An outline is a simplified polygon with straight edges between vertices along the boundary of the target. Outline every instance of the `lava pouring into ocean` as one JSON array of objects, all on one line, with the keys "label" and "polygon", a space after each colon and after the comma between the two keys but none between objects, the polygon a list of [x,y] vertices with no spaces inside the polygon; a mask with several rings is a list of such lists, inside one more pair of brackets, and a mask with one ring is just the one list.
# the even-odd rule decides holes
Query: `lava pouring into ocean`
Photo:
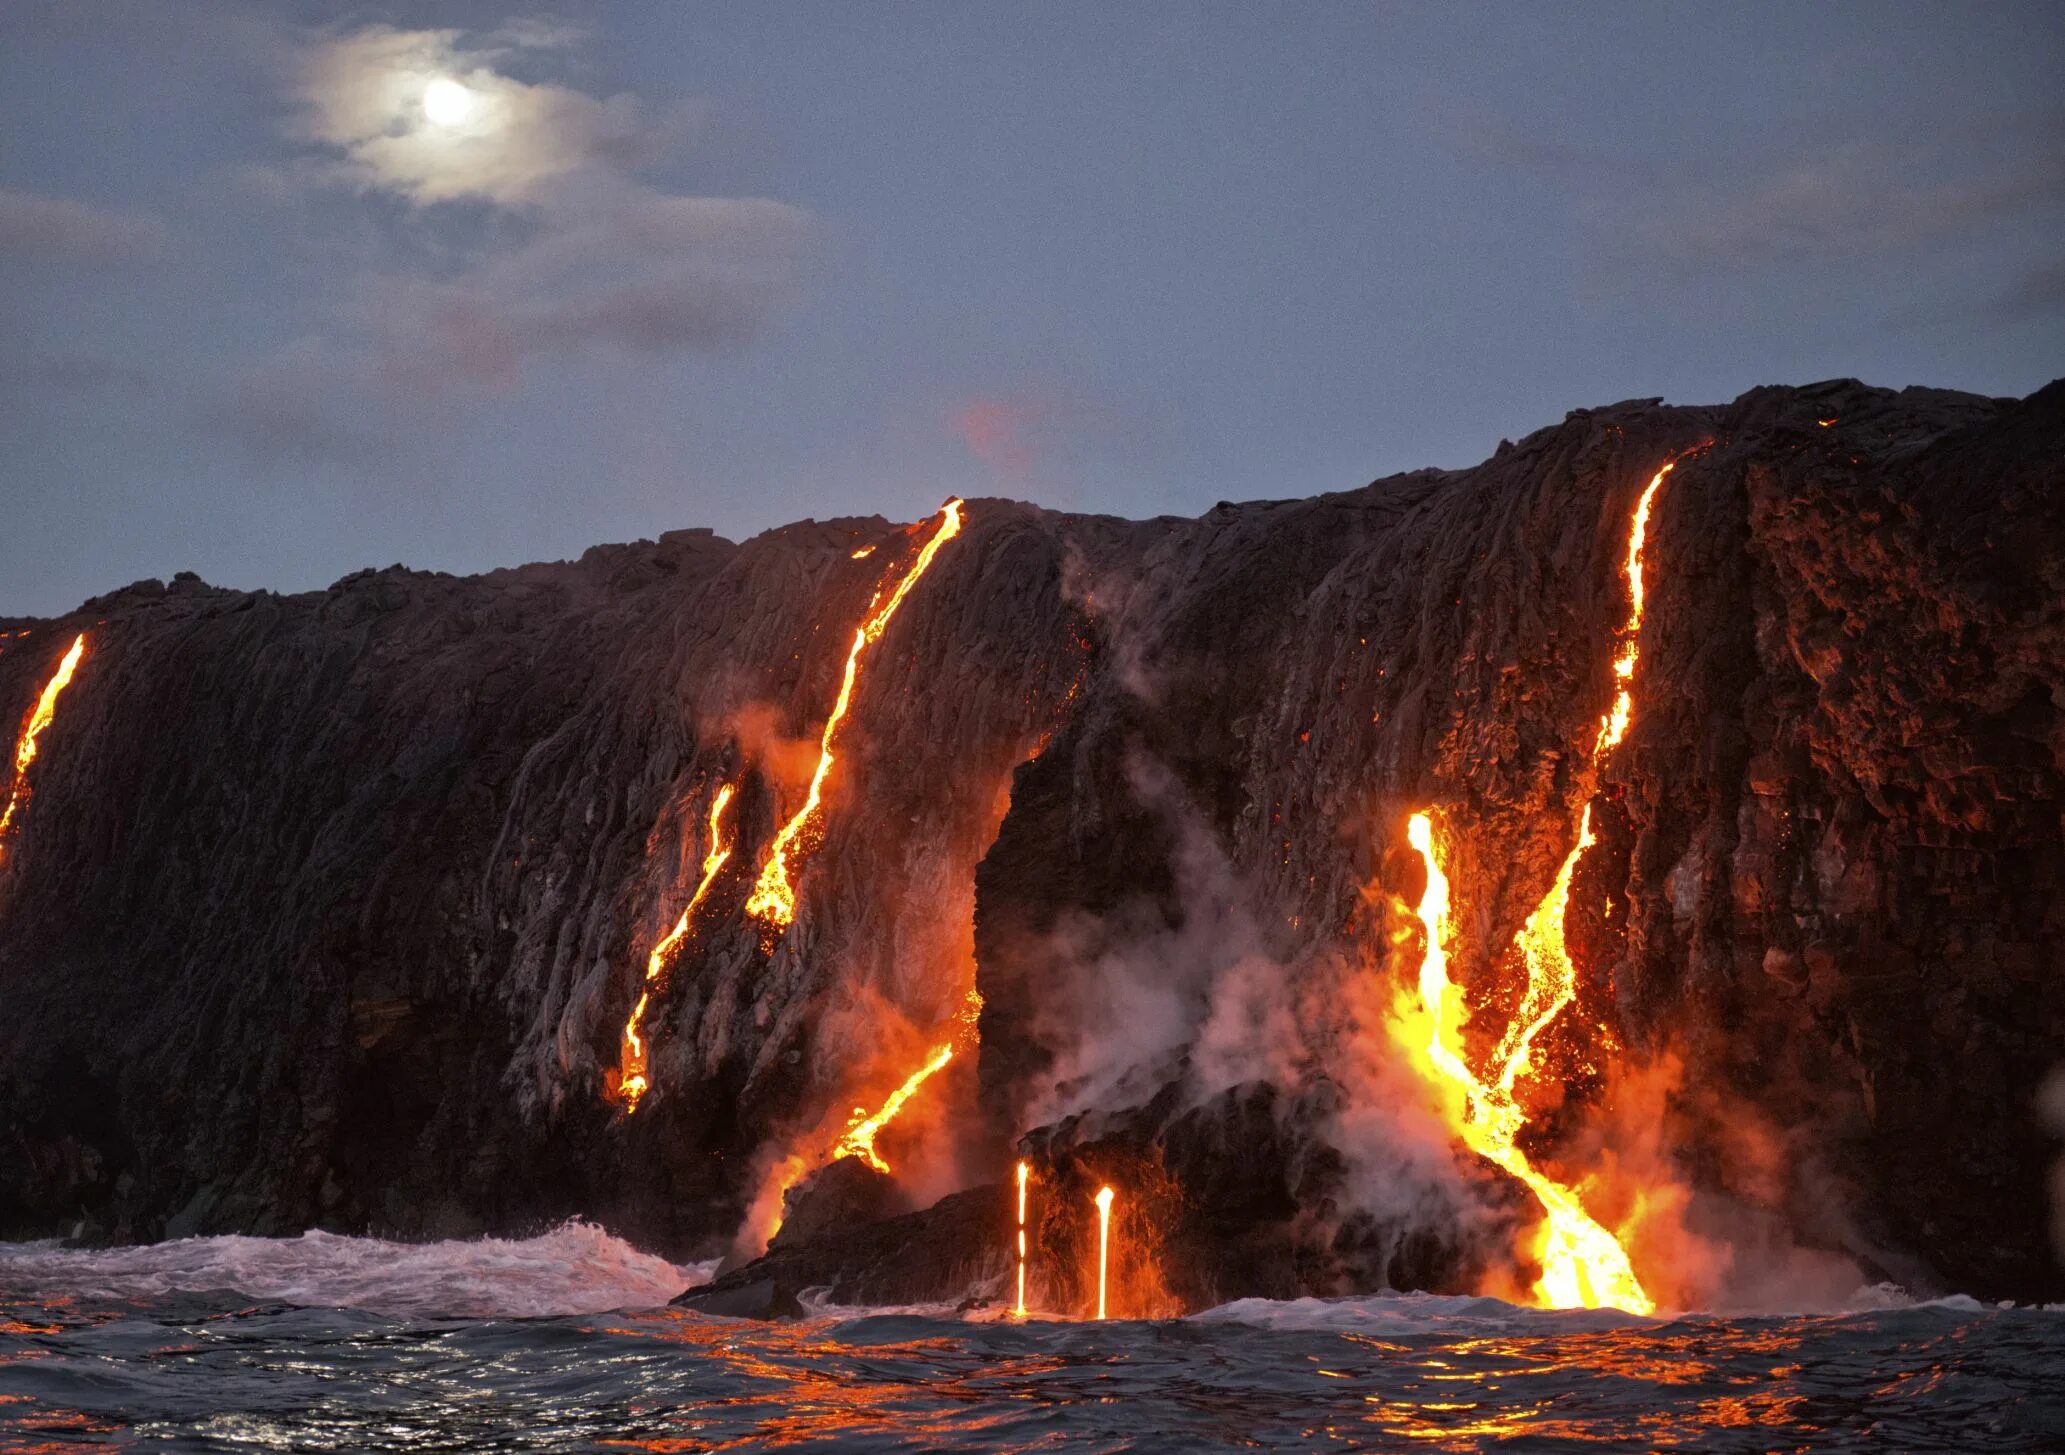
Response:
[{"label": "lava pouring into ocean", "polygon": [[1097,1307],[1096,1318],[1101,1321],[1107,1317],[1107,1286],[1110,1216],[1114,1193],[1111,1187],[1104,1185],[1096,1195],[1095,1201],[1099,1220],[1097,1292]]},{"label": "lava pouring into ocean", "polygon": [[1016,1298],[1013,1313],[1019,1318],[1027,1317],[1026,1294],[1027,1246],[1026,1228],[1029,1164],[1021,1159],[1016,1166]]},{"label": "lava pouring into ocean", "polygon": [[[1594,841],[1591,803],[1580,814],[1576,839],[1543,898],[1514,939],[1527,973],[1527,987],[1491,1058],[1492,1075],[1481,1078],[1464,1059],[1460,1027],[1465,1014],[1459,991],[1448,979],[1450,886],[1432,814],[1416,813],[1409,822],[1409,838],[1425,867],[1427,886],[1418,910],[1426,945],[1418,977],[1417,1010],[1430,1023],[1425,1046],[1412,1048],[1424,1074],[1462,1093],[1460,1110],[1451,1110],[1451,1122],[1466,1145],[1528,1185],[1546,1214],[1532,1251],[1542,1271],[1533,1293],[1548,1307],[1609,1306],[1646,1315],[1655,1308],[1619,1241],[1588,1214],[1573,1191],[1541,1172],[1516,1143],[1529,1118],[1515,1090],[1533,1070],[1533,1048],[1538,1037],[1576,997],[1576,972],[1564,931],[1575,867]],[[1659,490],[1677,462],[1672,459],[1656,471],[1639,497],[1632,519],[1624,568],[1630,602],[1613,661],[1616,695],[1595,736],[1588,764],[1595,774],[1606,754],[1623,741],[1633,720],[1633,692],[1646,599],[1644,559],[1649,519]]]},{"label": "lava pouring into ocean", "polygon": [[962,529],[962,501],[950,498],[941,509],[941,524],[892,588],[887,577],[877,586],[864,619],[856,631],[846,659],[841,686],[821,734],[820,754],[803,803],[778,831],[745,908],[748,915],[762,922],[775,935],[792,923],[796,912],[792,859],[808,853],[822,836],[821,809],[825,787],[835,760],[835,747],[852,700],[865,650],[881,637],[911,589],[930,567],[940,549]]},{"label": "lava pouring into ocean", "polygon": [[1614,1307],[1644,1315],[1655,1309],[1618,1241],[1587,1213],[1573,1191],[1538,1170],[1516,1142],[1529,1118],[1502,1082],[1486,1083],[1465,1062],[1461,1046],[1462,996],[1447,974],[1450,927],[1450,884],[1442,864],[1431,816],[1421,811],[1409,820],[1409,839],[1426,866],[1426,888],[1416,911],[1427,940],[1417,982],[1418,1002],[1430,1026],[1424,1047],[1417,1048],[1435,1079],[1462,1092],[1462,1113],[1450,1119],[1466,1146],[1527,1185],[1546,1214],[1533,1251],[1543,1270],[1534,1293],[1546,1307]]},{"label": "lava pouring into ocean", "polygon": [[706,849],[698,885],[669,933],[650,952],[643,987],[622,1034],[617,1090],[625,1103],[626,1115],[635,1113],[639,1101],[648,1088],[648,1047],[641,1033],[649,1002],[684,939],[689,935],[695,915],[732,852],[732,839],[725,833],[724,816],[735,791],[735,784],[725,783],[717,789],[709,809]]},{"label": "lava pouring into ocean", "polygon": [[21,731],[13,759],[14,772],[5,808],[0,810],[0,858],[4,858],[6,843],[12,832],[21,806],[29,795],[28,770],[38,755],[40,738],[54,719],[59,697],[70,683],[85,653],[87,638],[82,632],[76,639],[45,686]]}]

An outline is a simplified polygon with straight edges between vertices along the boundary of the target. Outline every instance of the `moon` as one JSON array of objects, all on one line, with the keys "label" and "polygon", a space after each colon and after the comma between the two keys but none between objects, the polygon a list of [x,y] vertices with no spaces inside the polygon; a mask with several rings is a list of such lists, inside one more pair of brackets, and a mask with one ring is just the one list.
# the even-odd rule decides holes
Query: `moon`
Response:
[{"label": "moon", "polygon": [[473,111],[476,99],[473,92],[463,84],[449,77],[440,76],[431,80],[424,89],[422,100],[423,111],[426,118],[432,124],[445,127],[455,127],[465,122]]}]

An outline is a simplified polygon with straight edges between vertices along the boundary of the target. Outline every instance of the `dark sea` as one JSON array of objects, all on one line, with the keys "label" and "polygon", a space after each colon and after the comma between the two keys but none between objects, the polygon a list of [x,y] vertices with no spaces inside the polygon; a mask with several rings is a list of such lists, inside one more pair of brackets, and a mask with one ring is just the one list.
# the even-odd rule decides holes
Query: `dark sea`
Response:
[{"label": "dark sea", "polygon": [[968,1451],[1501,1450],[1522,1451],[2065,1450],[2065,1311],[1991,1306],[1960,1298],[1914,1303],[1881,1286],[1840,1311],[1760,1317],[1541,1312],[1483,1299],[1411,1295],[1234,1304],[1173,1322],[964,1320],[946,1309],[824,1310],[800,1323],[763,1325],[666,1308],[665,1300],[707,1272],[644,1255],[590,1226],[572,1225],[532,1240],[405,1245],[312,1233],[296,1239],[204,1238],[111,1252],[0,1244],[0,1450],[295,1451]]}]

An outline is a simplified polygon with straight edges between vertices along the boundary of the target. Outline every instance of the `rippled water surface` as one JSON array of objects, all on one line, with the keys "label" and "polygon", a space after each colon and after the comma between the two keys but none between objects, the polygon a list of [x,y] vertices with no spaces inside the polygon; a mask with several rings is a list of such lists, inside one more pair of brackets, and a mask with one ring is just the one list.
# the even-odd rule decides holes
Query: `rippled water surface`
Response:
[{"label": "rippled water surface", "polygon": [[768,1326],[658,1308],[573,1312],[657,1301],[696,1276],[576,1227],[522,1243],[441,1244],[420,1250],[313,1234],[298,1240],[204,1239],[108,1254],[0,1245],[0,1450],[71,1450],[87,1445],[182,1451],[983,1450],[1485,1449],[2050,1450],[2065,1448],[2065,1313],[1983,1307],[1966,1299],[1815,1317],[1650,1320],[1518,1310],[1491,1300],[1398,1296],[1328,1302],[1238,1303],[1191,1319],[1157,1323],[968,1322],[942,1312],[890,1311]]}]

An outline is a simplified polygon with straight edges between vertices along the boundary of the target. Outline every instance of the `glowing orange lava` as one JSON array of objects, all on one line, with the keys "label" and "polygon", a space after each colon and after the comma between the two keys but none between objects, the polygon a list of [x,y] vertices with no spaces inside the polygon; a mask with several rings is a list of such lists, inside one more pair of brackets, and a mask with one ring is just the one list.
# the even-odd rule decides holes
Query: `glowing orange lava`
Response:
[{"label": "glowing orange lava", "polygon": [[1674,461],[1666,463],[1656,472],[1639,498],[1631,526],[1625,570],[1630,596],[1630,610],[1620,634],[1620,646],[1614,661],[1617,694],[1612,708],[1603,720],[1592,752],[1594,761],[1622,741],[1632,720],[1632,683],[1639,656],[1638,638],[1645,607],[1643,559],[1649,517],[1656,496],[1666,476],[1676,467]]},{"label": "glowing orange lava", "polygon": [[1025,1300],[1027,1255],[1026,1223],[1029,1168],[1027,1162],[1020,1160],[1016,1168],[1017,1194],[1017,1217],[1016,1301],[1013,1313],[1022,1318],[1028,1313]]},{"label": "glowing orange lava", "polygon": [[[1576,971],[1564,933],[1574,870],[1594,841],[1590,802],[1581,812],[1577,835],[1550,888],[1514,939],[1528,975],[1522,998],[1492,1057],[1493,1075],[1482,1081],[1461,1057],[1462,1001],[1447,977],[1449,883],[1442,869],[1431,816],[1415,814],[1408,835],[1425,864],[1429,882],[1419,913],[1428,946],[1419,975],[1418,1007],[1431,1021],[1423,1070],[1464,1094],[1451,1119],[1467,1145],[1529,1186],[1547,1213],[1534,1252],[1543,1270],[1534,1292],[1549,1307],[1610,1306],[1645,1314],[1655,1308],[1618,1241],[1587,1214],[1573,1192],[1536,1170],[1515,1142],[1528,1117],[1515,1098],[1516,1085],[1532,1070],[1532,1049],[1539,1034],[1576,998]],[[1614,655],[1615,698],[1595,737],[1588,765],[1595,771],[1607,753],[1623,741],[1632,723],[1639,639],[1646,603],[1644,556],[1653,502],[1676,460],[1659,467],[1636,502],[1624,566],[1630,604]]]},{"label": "glowing orange lava", "polygon": [[890,1095],[879,1110],[871,1116],[862,1116],[863,1109],[856,1109],[856,1119],[833,1149],[832,1160],[856,1155],[877,1171],[887,1174],[892,1170],[874,1147],[875,1138],[896,1116],[919,1088],[953,1058],[955,1048],[950,1044],[943,1044],[934,1050],[924,1065]]},{"label": "glowing orange lava", "polygon": [[1645,1315],[1655,1309],[1616,1238],[1589,1216],[1573,1192],[1537,1169],[1516,1142],[1528,1119],[1505,1084],[1481,1080],[1463,1059],[1461,1033],[1465,1012],[1460,990],[1448,978],[1450,887],[1429,813],[1419,812],[1409,820],[1408,833],[1426,868],[1426,888],[1416,911],[1427,941],[1418,976],[1418,1005],[1428,1024],[1425,1046],[1413,1048],[1430,1078],[1461,1093],[1461,1108],[1450,1107],[1450,1122],[1469,1148],[1522,1181],[1534,1194],[1546,1214],[1532,1251],[1543,1270],[1533,1292],[1548,1307],[1613,1307]]},{"label": "glowing orange lava", "polygon": [[623,1031],[617,1091],[625,1102],[626,1115],[632,1114],[649,1085],[647,1078],[647,1047],[641,1033],[649,1001],[681,941],[688,935],[695,914],[732,852],[732,842],[722,827],[725,812],[736,790],[734,785],[726,782],[716,791],[709,810],[707,844],[700,881],[671,931],[650,952],[643,988]]},{"label": "glowing orange lava", "polygon": [[962,529],[962,501],[951,498],[942,508],[940,526],[884,600],[887,578],[877,587],[862,624],[857,628],[846,662],[841,686],[822,732],[820,756],[803,804],[776,834],[745,911],[776,933],[793,922],[796,909],[790,857],[807,853],[822,835],[819,813],[823,792],[833,764],[836,740],[849,708],[864,650],[881,636],[912,587],[929,568],[941,547]]},{"label": "glowing orange lava", "polygon": [[20,734],[14,756],[14,773],[6,805],[0,812],[0,855],[4,855],[5,844],[20,807],[28,793],[27,772],[37,756],[39,739],[53,720],[59,697],[70,683],[86,649],[86,637],[83,633],[78,636],[41,693]]},{"label": "glowing orange lava", "polygon": [[1101,1321],[1107,1317],[1107,1281],[1110,1209],[1115,1195],[1109,1186],[1104,1186],[1097,1194],[1095,1199],[1099,1217],[1098,1287],[1096,1318]]}]

